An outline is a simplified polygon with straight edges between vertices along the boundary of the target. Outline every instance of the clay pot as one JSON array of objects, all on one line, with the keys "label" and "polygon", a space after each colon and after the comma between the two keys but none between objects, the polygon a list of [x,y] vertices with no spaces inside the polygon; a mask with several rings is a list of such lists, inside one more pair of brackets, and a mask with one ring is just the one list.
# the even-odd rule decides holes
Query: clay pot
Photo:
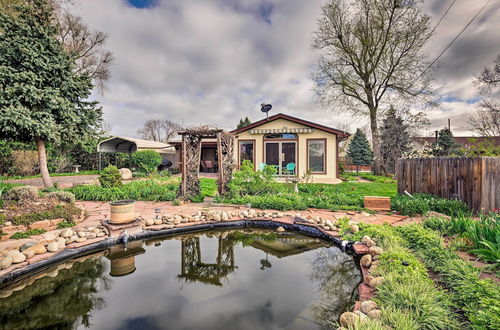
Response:
[{"label": "clay pot", "polygon": [[121,200],[119,201],[115,201],[109,203],[111,207],[111,213],[110,222],[116,224],[120,224],[132,222],[135,218],[135,200]]},{"label": "clay pot", "polygon": [[111,266],[110,275],[115,277],[127,275],[135,271],[136,267],[135,266],[135,256],[130,256],[132,257],[128,257],[116,259],[111,261]]}]

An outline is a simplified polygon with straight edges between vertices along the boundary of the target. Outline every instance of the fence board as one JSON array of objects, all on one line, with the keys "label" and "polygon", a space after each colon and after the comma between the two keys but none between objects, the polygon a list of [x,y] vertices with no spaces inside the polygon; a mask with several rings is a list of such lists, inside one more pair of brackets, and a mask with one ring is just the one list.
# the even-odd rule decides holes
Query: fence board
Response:
[{"label": "fence board", "polygon": [[406,190],[410,193],[427,193],[450,199],[456,198],[465,202],[469,208],[475,211],[485,213],[500,208],[500,157],[459,157],[443,158],[430,158],[398,159],[396,165],[396,174],[398,181],[398,192],[403,195]]}]

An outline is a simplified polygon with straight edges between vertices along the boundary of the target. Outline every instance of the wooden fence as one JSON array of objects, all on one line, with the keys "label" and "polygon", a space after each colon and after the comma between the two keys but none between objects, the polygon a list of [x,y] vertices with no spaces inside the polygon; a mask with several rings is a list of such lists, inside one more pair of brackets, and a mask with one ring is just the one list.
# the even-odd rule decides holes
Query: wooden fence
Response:
[{"label": "wooden fence", "polygon": [[398,159],[396,163],[396,174],[398,181],[398,191],[400,195],[406,191],[410,193],[426,193],[450,199],[459,199],[465,202],[472,210],[483,213],[487,213],[492,210],[500,208],[500,157],[455,157],[451,158],[430,158]]}]

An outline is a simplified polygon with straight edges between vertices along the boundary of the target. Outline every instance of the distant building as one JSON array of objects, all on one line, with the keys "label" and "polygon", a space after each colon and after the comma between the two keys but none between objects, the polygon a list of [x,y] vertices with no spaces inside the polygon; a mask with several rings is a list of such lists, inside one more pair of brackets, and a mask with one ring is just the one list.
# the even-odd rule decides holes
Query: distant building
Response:
[{"label": "distant building", "polygon": [[[461,145],[467,148],[476,145],[486,143],[490,144],[491,142],[495,146],[500,146],[500,136],[486,137],[462,136],[455,136],[454,139],[456,143]],[[431,144],[436,143],[437,137],[413,137],[412,140],[417,143],[422,144]]]}]

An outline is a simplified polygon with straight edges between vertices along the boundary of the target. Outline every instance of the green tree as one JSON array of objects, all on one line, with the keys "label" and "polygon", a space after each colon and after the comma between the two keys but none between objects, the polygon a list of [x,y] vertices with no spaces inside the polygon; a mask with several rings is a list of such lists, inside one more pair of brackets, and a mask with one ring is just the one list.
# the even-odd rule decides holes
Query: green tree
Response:
[{"label": "green tree", "polygon": [[359,167],[362,165],[371,165],[373,162],[373,156],[374,158],[373,152],[370,147],[369,142],[365,134],[362,130],[358,129],[353,136],[348,148],[347,153],[347,157],[349,157],[354,165],[357,165],[357,172],[359,172]]},{"label": "green tree", "polygon": [[395,109],[392,106],[387,113],[380,128],[381,141],[382,169],[386,175],[389,173],[394,173],[396,160],[411,149],[410,127],[400,115],[398,115]]},{"label": "green tree", "polygon": [[439,131],[437,140],[433,146],[433,155],[439,157],[448,156],[452,156],[458,154],[459,152],[460,145],[455,142],[453,134],[450,129],[444,128]]},{"label": "green tree", "polygon": [[74,69],[74,62],[57,39],[57,29],[51,24],[53,11],[45,2],[33,2],[31,5],[18,6],[15,12],[0,13],[0,137],[23,142],[35,142],[39,154],[40,172],[45,186],[49,188],[52,184],[47,165],[46,143],[65,140],[78,139],[81,135],[94,130],[102,121],[102,109],[97,106],[97,102],[87,101],[93,87],[90,76],[86,74],[78,74]]},{"label": "green tree", "polygon": [[248,117],[247,116],[243,119],[240,119],[240,120],[237,126],[237,129],[250,125],[252,123]]}]

